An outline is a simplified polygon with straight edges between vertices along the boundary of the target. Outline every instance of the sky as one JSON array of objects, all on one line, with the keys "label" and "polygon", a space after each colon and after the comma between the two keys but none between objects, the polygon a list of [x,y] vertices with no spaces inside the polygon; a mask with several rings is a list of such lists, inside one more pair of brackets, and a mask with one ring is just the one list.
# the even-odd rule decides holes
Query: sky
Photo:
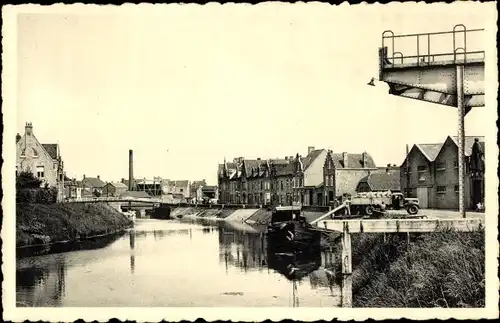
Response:
[{"label": "sky", "polygon": [[[41,143],[59,143],[68,177],[98,176],[107,181],[117,181],[128,176],[128,149],[134,149],[134,174],[136,178],[159,176],[176,180],[205,180],[216,185],[218,163],[241,156],[248,158],[274,158],[307,153],[307,146],[357,153],[367,151],[379,166],[402,163],[406,144],[443,142],[448,135],[457,135],[457,109],[388,95],[388,85],[367,86],[367,82],[378,75],[378,50],[383,30],[391,29],[396,34],[447,31],[460,22],[471,28],[491,28],[496,20],[496,10],[489,4],[451,4],[406,4],[342,6],[300,3],[272,7],[268,5],[190,5],[153,7],[103,7],[99,10],[72,10],[70,5],[59,11],[17,15],[17,89],[16,93],[17,131],[23,135],[25,122],[32,122],[35,135]],[[466,117],[466,135],[486,135],[488,121],[495,105],[473,109]],[[491,39],[483,39],[478,43],[495,41],[494,34]]]}]

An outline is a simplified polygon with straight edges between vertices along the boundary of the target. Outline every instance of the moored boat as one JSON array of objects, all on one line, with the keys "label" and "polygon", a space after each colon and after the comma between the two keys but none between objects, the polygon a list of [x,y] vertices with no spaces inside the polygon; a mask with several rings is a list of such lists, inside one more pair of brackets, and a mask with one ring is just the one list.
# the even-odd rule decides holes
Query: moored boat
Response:
[{"label": "moored boat", "polygon": [[320,232],[316,231],[312,225],[307,222],[304,216],[302,215],[300,206],[280,206],[275,208],[274,207],[270,223],[267,228],[267,236],[269,241],[274,245],[288,247],[312,247],[319,246],[321,235],[320,237]]}]

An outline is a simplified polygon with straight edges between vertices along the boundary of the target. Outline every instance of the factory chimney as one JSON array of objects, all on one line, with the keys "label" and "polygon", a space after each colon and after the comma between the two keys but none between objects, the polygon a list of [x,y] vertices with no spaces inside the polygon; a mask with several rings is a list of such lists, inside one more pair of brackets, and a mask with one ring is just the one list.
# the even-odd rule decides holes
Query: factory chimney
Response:
[{"label": "factory chimney", "polygon": [[133,190],[133,150],[130,149],[129,152],[129,181],[128,190],[131,191]]}]

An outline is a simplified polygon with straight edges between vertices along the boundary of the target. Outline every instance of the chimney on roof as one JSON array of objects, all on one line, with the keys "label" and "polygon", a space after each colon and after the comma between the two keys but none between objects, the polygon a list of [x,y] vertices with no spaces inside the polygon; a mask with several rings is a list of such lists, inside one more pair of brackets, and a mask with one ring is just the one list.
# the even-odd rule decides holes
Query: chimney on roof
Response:
[{"label": "chimney on roof", "polygon": [[348,164],[348,154],[347,152],[343,152],[342,154],[343,160],[343,167],[346,168],[347,168]]},{"label": "chimney on roof", "polygon": [[313,146],[309,146],[308,149],[308,155],[312,153],[311,152],[315,150],[315,147]]},{"label": "chimney on roof", "polygon": [[285,160],[288,160],[288,156],[285,156]]},{"label": "chimney on roof", "polygon": [[259,157],[256,159],[259,161],[262,159]]},{"label": "chimney on roof", "polygon": [[83,176],[83,179],[87,178],[86,177],[85,173]]},{"label": "chimney on roof", "polygon": [[26,122],[25,127],[25,131],[26,135],[30,135],[30,137],[33,133],[33,127],[31,122]]},{"label": "chimney on roof", "polygon": [[18,141],[19,143],[20,138],[21,140],[21,136],[18,132],[16,136],[16,145]]},{"label": "chimney on roof", "polygon": [[100,177],[101,176],[97,175],[97,179],[100,179]]},{"label": "chimney on roof", "polygon": [[362,163],[364,168],[367,167],[367,154],[368,153],[364,152],[362,154]]},{"label": "chimney on roof", "polygon": [[128,190],[131,191],[133,190],[133,151],[131,148],[129,151],[129,181]]},{"label": "chimney on roof", "polygon": [[389,174],[390,172],[390,170],[391,164],[387,164],[386,170],[386,174]]}]

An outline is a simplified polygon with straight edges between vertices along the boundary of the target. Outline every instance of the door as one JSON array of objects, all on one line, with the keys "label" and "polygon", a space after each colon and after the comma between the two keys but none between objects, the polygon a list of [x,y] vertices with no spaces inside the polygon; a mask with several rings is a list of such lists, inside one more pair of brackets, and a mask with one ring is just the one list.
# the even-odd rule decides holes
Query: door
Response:
[{"label": "door", "polygon": [[428,208],[428,188],[426,187],[418,187],[417,190],[417,198],[419,199],[420,207],[420,208],[424,209]]}]

